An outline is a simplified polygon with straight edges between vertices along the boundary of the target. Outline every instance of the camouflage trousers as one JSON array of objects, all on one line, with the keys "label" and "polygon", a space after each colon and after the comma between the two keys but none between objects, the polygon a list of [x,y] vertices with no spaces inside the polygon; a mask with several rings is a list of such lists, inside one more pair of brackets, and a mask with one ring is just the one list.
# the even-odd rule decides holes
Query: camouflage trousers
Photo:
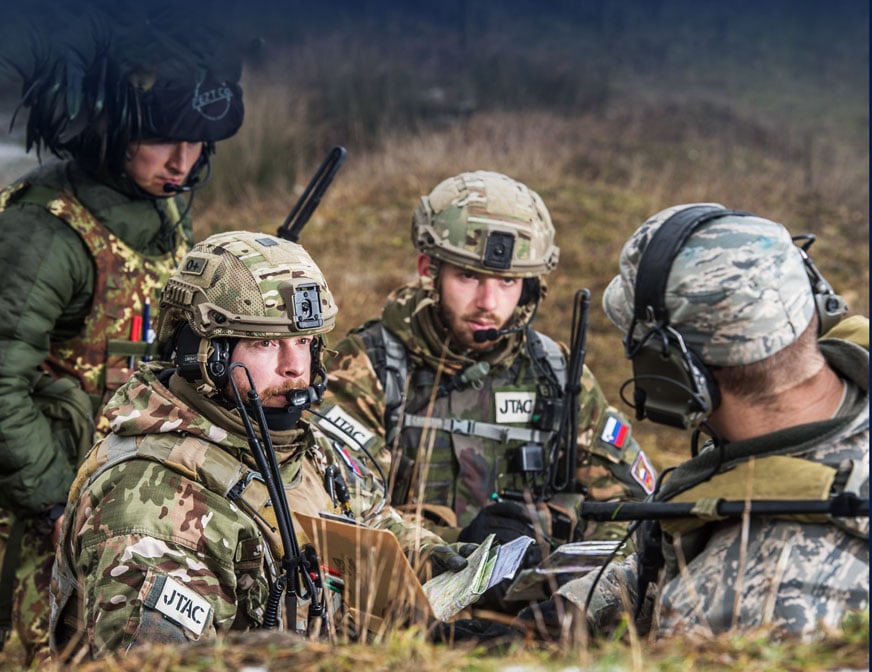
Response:
[{"label": "camouflage trousers", "polygon": [[[26,665],[30,666],[35,660],[45,660],[49,659],[50,586],[55,550],[51,537],[35,530],[31,521],[25,521],[18,564],[12,586],[12,627],[20,640],[26,656]],[[13,515],[5,511],[0,511],[0,556],[5,560],[7,545],[14,521]]]}]

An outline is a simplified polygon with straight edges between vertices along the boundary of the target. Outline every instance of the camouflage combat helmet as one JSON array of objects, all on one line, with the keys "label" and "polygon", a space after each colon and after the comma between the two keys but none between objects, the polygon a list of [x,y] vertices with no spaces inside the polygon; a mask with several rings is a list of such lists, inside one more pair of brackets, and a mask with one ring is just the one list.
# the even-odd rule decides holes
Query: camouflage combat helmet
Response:
[{"label": "camouflage combat helmet", "polygon": [[201,391],[209,393],[221,390],[208,366],[218,343],[240,338],[282,338],[302,336],[316,336],[312,374],[321,373],[320,350],[321,337],[334,328],[337,306],[320,269],[301,245],[267,234],[237,231],[214,235],[195,245],[169,280],[161,295],[158,340],[161,352],[169,352],[178,342],[180,328],[186,325],[199,341],[195,352],[201,371]]},{"label": "camouflage combat helmet", "polygon": [[554,245],[554,230],[548,210],[537,193],[509,177],[496,172],[476,171],[461,174],[443,181],[428,195],[421,198],[412,219],[412,242],[419,251],[439,260],[464,268],[504,277],[536,278],[556,268],[560,249]]}]

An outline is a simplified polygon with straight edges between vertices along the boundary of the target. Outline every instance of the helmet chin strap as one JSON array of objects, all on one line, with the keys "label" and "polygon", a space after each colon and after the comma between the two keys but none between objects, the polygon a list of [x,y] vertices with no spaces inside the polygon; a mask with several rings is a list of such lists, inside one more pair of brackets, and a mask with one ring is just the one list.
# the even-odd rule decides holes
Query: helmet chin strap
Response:
[{"label": "helmet chin strap", "polygon": [[265,407],[263,411],[268,428],[273,431],[284,431],[294,429],[301,418],[303,407],[298,407],[290,405],[288,406],[279,408]]},{"label": "helmet chin strap", "polygon": [[309,409],[312,404],[320,401],[326,388],[326,371],[319,365],[313,372],[312,377],[313,383],[305,388],[289,390],[285,395],[289,405],[279,408],[264,407],[264,413],[267,425],[271,430],[280,431],[294,428],[301,418],[303,411]]}]

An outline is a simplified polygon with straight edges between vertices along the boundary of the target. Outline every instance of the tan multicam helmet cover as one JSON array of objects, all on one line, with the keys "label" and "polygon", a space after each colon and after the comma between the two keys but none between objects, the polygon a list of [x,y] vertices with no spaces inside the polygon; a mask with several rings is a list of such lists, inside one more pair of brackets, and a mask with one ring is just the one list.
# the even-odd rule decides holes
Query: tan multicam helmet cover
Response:
[{"label": "tan multicam helmet cover", "polygon": [[486,171],[465,172],[445,180],[435,187],[429,195],[421,197],[412,219],[412,242],[420,252],[460,267],[504,277],[537,277],[552,271],[558,263],[559,248],[554,245],[555,232],[548,210],[537,193],[506,175]]},{"label": "tan multicam helmet cover", "polygon": [[[794,342],[810,323],[815,309],[812,291],[801,253],[784,226],[754,215],[744,216],[728,214],[703,224],[690,236],[674,259],[669,271],[665,300],[671,325],[681,333],[687,345],[701,356],[705,363],[716,366],[732,366],[749,364],[766,358]],[[620,272],[610,283],[603,296],[603,307],[610,320],[626,334],[633,317],[636,275],[640,260],[655,231],[676,212],[697,205],[724,207],[715,203],[675,205],[654,215],[638,228],[623,247],[619,261]],[[651,325],[637,324],[635,337],[640,339]]]},{"label": "tan multicam helmet cover", "polygon": [[320,269],[301,245],[264,233],[235,231],[213,235],[193,247],[168,282],[161,295],[158,340],[165,343],[180,322],[185,320],[199,336],[209,339],[220,337],[255,338],[279,338],[325,334],[334,328],[337,306]]}]

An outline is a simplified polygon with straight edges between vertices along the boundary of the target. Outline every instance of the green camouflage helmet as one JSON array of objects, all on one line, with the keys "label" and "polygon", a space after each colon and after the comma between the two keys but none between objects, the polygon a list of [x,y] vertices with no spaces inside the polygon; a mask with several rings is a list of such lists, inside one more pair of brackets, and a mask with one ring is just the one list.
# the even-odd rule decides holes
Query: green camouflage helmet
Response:
[{"label": "green camouflage helmet", "polygon": [[559,248],[554,245],[554,230],[548,210],[538,194],[524,185],[500,173],[475,170],[442,181],[428,196],[422,196],[412,219],[412,241],[418,250],[434,258],[464,268],[504,277],[537,277],[552,271],[558,263]]},{"label": "green camouflage helmet", "polygon": [[158,340],[163,344],[173,337],[176,327],[184,320],[203,340],[223,337],[244,338],[278,338],[324,335],[334,328],[337,307],[322,272],[302,246],[268,234],[236,231],[214,235],[195,245],[169,280],[161,295]]}]

